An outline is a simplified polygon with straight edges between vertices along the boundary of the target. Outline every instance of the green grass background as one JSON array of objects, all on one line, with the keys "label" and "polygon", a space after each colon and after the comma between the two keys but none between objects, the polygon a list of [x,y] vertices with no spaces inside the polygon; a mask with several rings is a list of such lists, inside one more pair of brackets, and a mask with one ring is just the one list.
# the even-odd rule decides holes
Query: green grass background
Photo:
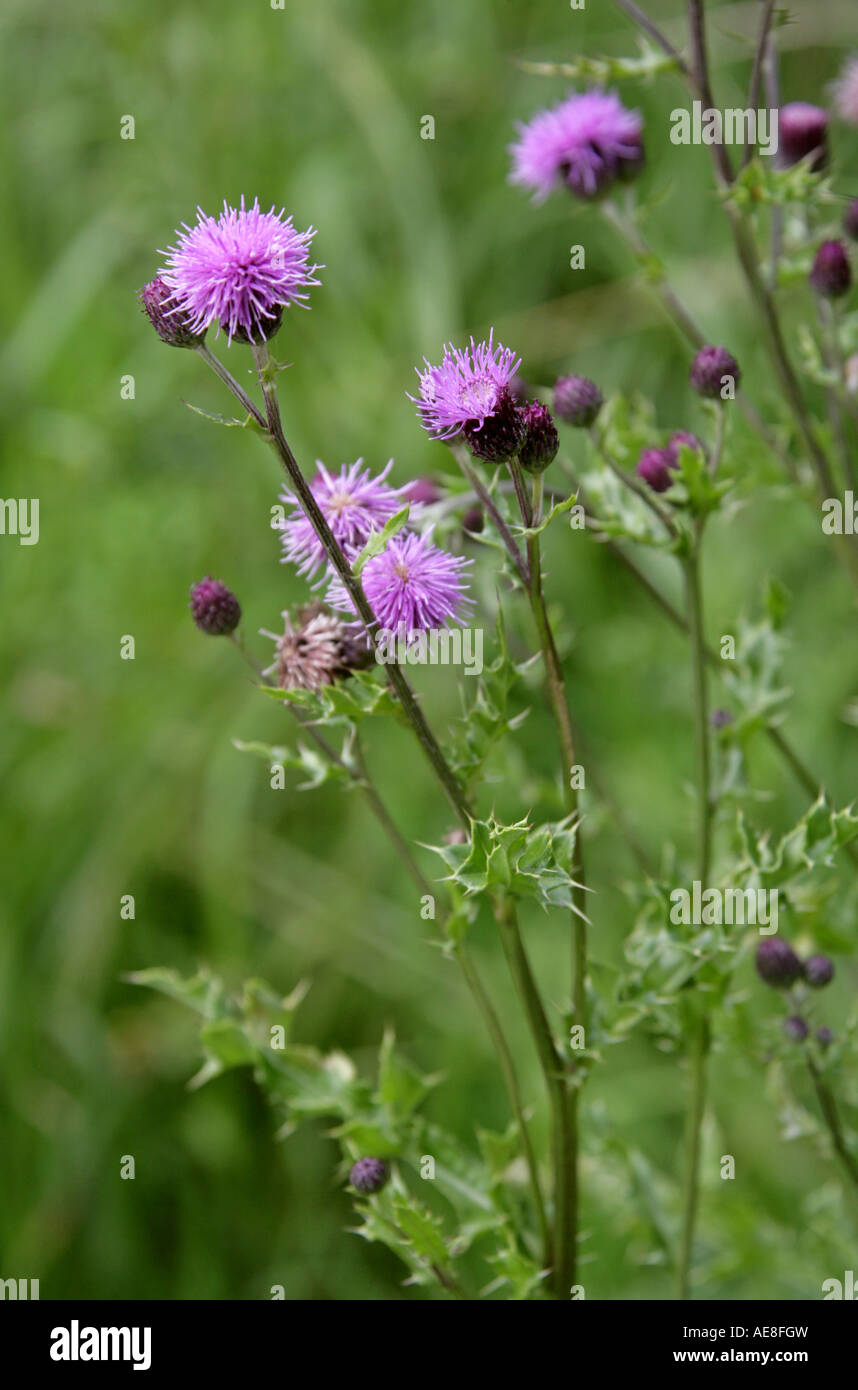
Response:
[{"label": "green grass background", "polygon": [[[662,427],[694,426],[685,352],[634,278],[629,260],[592,212],[558,196],[538,210],[505,182],[512,122],[564,93],[564,83],[523,74],[514,59],[632,51],[633,31],[608,0],[574,11],[559,1],[316,0],[312,5],[144,0],[74,6],[7,0],[0,23],[0,142],[7,183],[0,211],[4,495],[41,498],[41,541],[33,548],[2,537],[0,901],[0,1276],[40,1277],[42,1298],[264,1298],[277,1282],[291,1299],[401,1299],[400,1265],[348,1234],[350,1201],[334,1180],[336,1149],[318,1126],[278,1145],[271,1113],[243,1073],[186,1094],[198,1058],[191,1017],[121,981],[122,973],[160,963],[190,971],[203,961],[232,981],[259,974],[285,992],[302,976],[314,982],[297,1027],[300,1040],[348,1049],[367,1068],[388,1023],[413,1061],[449,1077],[431,1102],[436,1116],[463,1135],[507,1121],[493,1059],[454,969],[428,943],[413,889],[359,802],[334,790],[270,792],[264,765],[235,752],[231,738],[282,738],[284,716],[254,691],[229,647],[196,634],[186,611],[188,585],[211,572],[238,590],[251,636],[305,591],[283,567],[267,520],[280,483],[271,456],[252,438],[208,424],[181,402],[221,411],[229,404],[198,358],[160,345],[134,302],[179,223],[245,193],[319,228],[313,251],[326,266],[309,314],[290,313],[276,350],[293,365],[280,381],[290,436],[300,460],[396,462],[396,481],[442,469],[446,452],[423,436],[406,395],[422,355],[493,324],[536,382],[569,370],[654,397]],[[685,645],[605,554],[561,528],[548,544],[549,595],[564,616],[571,695],[592,759],[653,854],[671,837],[686,849],[693,837],[693,751]],[[735,1153],[740,1178],[706,1186],[701,1221],[705,1296],[816,1298],[822,1280],[848,1267],[848,1237],[835,1238],[839,1185],[810,1144],[780,1144],[777,1114],[755,1066],[724,1052],[714,1060],[709,1154]],[[794,499],[748,491],[746,507],[712,532],[706,563],[709,634],[729,631],[771,573],[792,591],[789,731],[841,803],[854,794],[855,732],[840,716],[855,692],[854,606],[815,517]],[[671,77],[622,92],[647,119],[646,194],[664,193],[646,228],[715,341],[730,342],[763,409],[773,388],[760,337],[727,246],[704,151],[668,144],[669,113],[686,95]],[[611,1053],[591,1087],[603,1131],[637,1145],[659,1174],[675,1172],[681,1148],[682,1084],[677,1062],[638,1038]],[[591,1162],[586,1171],[587,1297],[670,1297],[670,1272],[628,1241],[632,1186]],[[849,48],[851,5],[802,4],[785,36],[784,96],[819,101]],[[406,736],[379,726],[369,730],[370,757],[399,820],[415,839],[438,840],[449,815]],[[611,818],[595,816],[589,870],[600,891],[596,961],[616,963],[632,919],[621,886],[635,871]],[[753,31],[757,6],[716,6],[712,40],[720,105],[743,104],[749,51],[734,35]],[[474,944],[516,1042],[528,1098],[542,1113],[540,1083],[487,925]],[[774,795],[759,814],[784,828],[804,810],[805,796],[760,746],[753,774]],[[541,916],[528,922],[528,942],[553,1000],[566,924]],[[539,701],[522,736],[527,765],[547,773],[555,753],[548,713]],[[840,189],[858,188],[858,133],[835,130]],[[439,728],[457,711],[452,680],[420,681]],[[829,1009],[835,1027],[858,981],[844,961]],[[652,4],[682,42],[682,5]],[[568,270],[572,244],[586,245],[587,271]],[[527,781],[497,796],[524,811]],[[136,919],[120,921],[120,896],[135,895]],[[135,636],[136,660],[119,660],[122,635]],[[124,1154],[136,1157],[136,1181],[119,1179]],[[135,116],[135,140],[119,139],[122,116]],[[419,139],[424,115],[435,117],[435,141]],[[239,374],[250,364],[237,346],[228,357]],[[134,375],[134,400],[119,395],[124,375]]]}]

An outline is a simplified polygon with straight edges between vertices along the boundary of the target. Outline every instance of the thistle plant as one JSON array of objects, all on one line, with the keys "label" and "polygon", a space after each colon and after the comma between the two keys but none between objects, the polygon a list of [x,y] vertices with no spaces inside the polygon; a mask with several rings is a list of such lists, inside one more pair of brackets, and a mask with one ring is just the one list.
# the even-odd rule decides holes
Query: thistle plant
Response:
[{"label": "thistle plant", "polygon": [[[757,488],[788,489],[794,508],[818,507],[852,484],[858,415],[846,365],[858,342],[858,320],[849,305],[855,206],[836,192],[826,109],[799,98],[781,106],[779,159],[711,143],[715,191],[770,361],[766,379],[703,329],[644,234],[647,206],[637,191],[649,138],[641,113],[614,89],[638,81],[642,68],[713,106],[703,4],[690,0],[688,54],[682,55],[635,3],[618,1],[646,35],[643,58],[531,65],[576,87],[520,124],[510,147],[510,183],[534,195],[534,219],[548,197],[564,199],[623,238],[685,346],[690,430],[635,392],[570,372],[531,388],[539,367],[490,332],[421,346],[416,386],[401,382],[439,456],[439,479],[408,480],[397,461],[365,462],[358,430],[341,445],[350,464],[298,459],[290,442],[288,389],[281,390],[280,334],[300,353],[300,331],[288,309],[309,306],[321,267],[310,262],[315,232],[253,200],[183,227],[140,301],[161,341],[196,352],[238,404],[236,424],[268,445],[282,472],[280,558],[307,588],[301,605],[251,617],[225,583],[206,576],[191,589],[191,616],[202,634],[226,637],[295,734],[292,744],[236,743],[271,767],[298,772],[307,790],[331,782],[360,795],[424,901],[443,896],[437,943],[459,970],[493,1048],[510,1115],[504,1134],[446,1134],[422,1107],[436,1082],[402,1057],[390,1032],[381,1039],[377,1075],[367,1078],[346,1055],[296,1045],[289,1037],[304,987],[248,983],[237,996],[205,971],[190,981],[159,967],[132,977],[183,1001],[199,1014],[204,1081],[234,1066],[250,1066],[289,1131],[314,1116],[332,1120],[364,1236],[393,1249],[415,1282],[451,1298],[584,1298],[582,1207],[607,1200],[593,1171],[632,1151],[589,1096],[606,1054],[638,1030],[670,1056],[687,1099],[681,1151],[653,1221],[680,1300],[712,1289],[701,1259],[701,1196],[712,1184],[705,1167],[712,1057],[733,1050],[770,1073],[792,1115],[807,1100],[800,1131],[840,1173],[845,1193],[858,1187],[857,1100],[849,1070],[858,1016],[833,1028],[821,1003],[834,976],[825,917],[853,911],[858,815],[831,800],[784,728],[788,696],[781,677],[789,598],[774,577],[753,597],[728,646],[714,644],[707,603],[706,539],[727,525],[749,488],[747,436],[764,459]],[[693,801],[679,811],[673,845],[642,846],[591,757],[566,643],[570,613],[587,595],[557,593],[545,553],[549,546],[597,543],[687,640],[686,694],[695,769]],[[455,823],[440,844],[426,845],[421,826],[398,824],[373,775],[370,741],[394,721],[418,742],[428,795],[444,796]],[[449,650],[473,626],[494,633],[490,655],[472,688],[461,678],[464,715],[454,729],[438,731],[413,671],[431,640]],[[604,816],[617,816],[641,875],[627,890],[629,923],[622,966],[611,973],[597,950],[605,876],[592,877],[590,848]],[[545,700],[554,726],[554,774],[503,820],[489,778],[503,778],[516,801],[517,738],[530,704]],[[520,1058],[471,944],[479,923],[490,922],[540,1069],[544,1098],[523,1094]],[[766,793],[756,780],[753,752],[764,742],[808,799],[800,820],[783,835],[759,820]],[[756,105],[762,71],[777,68],[771,6],[767,6],[751,67],[749,106]],[[554,932],[552,988],[540,982],[531,962],[538,904]],[[760,988],[783,1006],[775,1030],[755,1033],[749,1003]],[[843,584],[858,579],[855,534],[841,529],[829,554],[844,561]],[[805,314],[794,336],[783,327],[782,294],[800,284]],[[854,78],[842,78],[837,109],[853,112]],[[854,943],[854,925],[835,938],[845,951]],[[244,635],[250,621],[273,650]]]}]

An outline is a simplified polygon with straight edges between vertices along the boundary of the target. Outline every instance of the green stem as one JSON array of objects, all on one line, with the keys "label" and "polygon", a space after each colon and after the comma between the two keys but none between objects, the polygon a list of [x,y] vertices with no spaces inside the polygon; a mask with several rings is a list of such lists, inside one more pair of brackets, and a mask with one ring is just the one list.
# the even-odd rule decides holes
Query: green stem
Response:
[{"label": "green stem", "polygon": [[677,1298],[681,1300],[689,1299],[694,1236],[699,1199],[699,1179],[702,1131],[706,1094],[706,1066],[709,1047],[709,1028],[705,1012],[701,1009],[690,1031],[689,1052],[690,1075],[689,1080],[690,1101],[686,1119],[684,1166],[682,1223],[678,1264]]},{"label": "green stem", "polygon": [[558,1298],[566,1298],[575,1281],[577,1264],[577,1246],[574,1214],[577,1209],[577,1127],[574,1122],[577,1109],[577,1089],[569,1090],[562,1060],[557,1050],[521,938],[514,900],[508,899],[495,906],[495,915],[508,965],[524,1011],[540,1063],[551,1109],[555,1220],[553,1287]]},{"label": "green stem", "polygon": [[835,1099],[828,1085],[811,1057],[808,1054],[807,1063],[825,1123],[835,1150],[841,1160],[844,1168],[853,1184],[858,1190],[858,1162],[847,1145]]}]

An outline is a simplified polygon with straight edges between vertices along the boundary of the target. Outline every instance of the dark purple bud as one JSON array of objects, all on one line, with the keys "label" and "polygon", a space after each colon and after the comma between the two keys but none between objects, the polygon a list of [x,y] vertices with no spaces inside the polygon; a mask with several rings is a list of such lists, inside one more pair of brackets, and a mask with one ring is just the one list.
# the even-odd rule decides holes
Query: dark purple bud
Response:
[{"label": "dark purple bud", "polygon": [[519,373],[513,375],[508,384],[508,388],[517,405],[524,405],[532,397],[532,389],[529,383]]},{"label": "dark purple bud", "polygon": [[474,534],[479,534],[483,531],[485,522],[482,508],[478,506],[473,506],[466,511],[463,517],[463,528],[467,533]]},{"label": "dark purple bud", "polygon": [[692,386],[702,396],[715,399],[722,398],[722,389],[731,382],[735,392],[741,378],[741,372],[735,359],[726,348],[710,345],[706,345],[699,350],[692,363],[689,376]]},{"label": "dark purple bud", "polygon": [[481,426],[478,421],[470,421],[464,426],[463,435],[474,456],[488,463],[505,463],[517,454],[525,436],[525,423],[521,412],[509,390],[505,388],[499,394],[493,414],[487,417]]},{"label": "dark purple bud", "polygon": [[[232,333],[232,340],[246,345],[261,345],[275,337],[282,324],[283,306],[278,306],[270,317],[260,317],[254,321],[253,329],[250,333],[241,325],[233,326]],[[227,334],[231,328],[228,320],[222,320],[220,326]]]},{"label": "dark purple bud", "polygon": [[804,978],[809,985],[814,988],[821,988],[830,983],[834,975],[834,966],[830,958],[822,954],[814,954],[804,962]]},{"label": "dark purple bud", "polygon": [[585,377],[572,375],[558,379],[554,389],[554,415],[576,428],[588,428],[596,419],[603,404],[603,396],[598,386],[591,380]]},{"label": "dark purple bud", "polygon": [[431,505],[441,500],[442,493],[432,478],[418,478],[406,484],[402,490],[403,499],[413,505]]},{"label": "dark purple bud", "polygon": [[710,718],[710,722],[713,728],[720,729],[727,727],[733,722],[733,716],[731,712],[725,709],[719,708],[712,711]]},{"label": "dark purple bud", "polygon": [[782,167],[790,167],[810,155],[814,155],[810,167],[815,171],[822,169],[827,161],[827,129],[829,118],[827,110],[808,103],[798,101],[786,104],[779,109],[777,162]]},{"label": "dark purple bud", "polygon": [[169,345],[185,348],[195,348],[204,341],[205,333],[194,333],[188,328],[188,319],[170,305],[171,290],[160,277],[156,277],[139,291],[138,296],[143,311],[149,319],[160,339]]},{"label": "dark purple bud", "polygon": [[817,251],[809,277],[812,287],[821,295],[833,299],[842,297],[849,291],[852,281],[852,273],[845,245],[840,240],[830,240],[823,243]]},{"label": "dark purple bud", "polygon": [[809,1031],[808,1025],[804,1019],[798,1015],[788,1016],[783,1025],[785,1034],[790,1040],[798,1042],[804,1041],[807,1038]]},{"label": "dark purple bud", "polygon": [[676,432],[671,436],[666,449],[672,460],[671,466],[679,466],[679,449],[683,446],[700,453],[705,457],[707,452],[701,440],[695,435],[688,431],[681,430]]},{"label": "dark purple bud", "polygon": [[823,1025],[818,1028],[816,1032],[816,1040],[821,1047],[826,1048],[834,1041],[834,1035],[831,1029]]},{"label": "dark purple bud", "polygon": [[388,1173],[387,1165],[380,1159],[372,1157],[365,1157],[356,1161],[350,1170],[349,1181],[354,1189],[363,1194],[370,1194],[378,1192],[384,1185],[387,1179]]},{"label": "dark purple bud", "polygon": [[790,945],[777,936],[763,939],[757,947],[755,961],[757,972],[765,983],[775,987],[789,987],[802,976],[802,966],[798,957]]},{"label": "dark purple bud", "polygon": [[844,232],[853,240],[858,240],[858,197],[849,203],[844,214],[843,221]]},{"label": "dark purple bud", "polygon": [[673,480],[671,473],[677,466],[675,460],[671,454],[669,448],[649,448],[642,451],[636,469],[637,475],[655,491],[659,493],[664,492],[670,485]]},{"label": "dark purple bud", "polygon": [[238,627],[241,616],[240,606],[234,594],[219,581],[207,576],[191,588],[190,607],[195,624],[203,632],[210,635],[229,635]]},{"label": "dark purple bud", "polygon": [[523,468],[532,472],[543,472],[551,463],[559,450],[559,436],[550,411],[538,401],[532,401],[521,408],[525,424],[525,437],[519,451],[519,460]]}]

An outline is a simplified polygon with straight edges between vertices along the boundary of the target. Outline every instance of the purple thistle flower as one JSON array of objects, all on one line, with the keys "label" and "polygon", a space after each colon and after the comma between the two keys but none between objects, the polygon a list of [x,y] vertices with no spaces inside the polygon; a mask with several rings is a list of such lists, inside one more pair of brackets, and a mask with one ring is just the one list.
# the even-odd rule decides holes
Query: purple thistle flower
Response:
[{"label": "purple thistle flower", "polygon": [[228,333],[230,343],[235,336],[244,342],[265,340],[277,332],[284,307],[307,300],[307,288],[320,282],[312,274],[322,267],[308,265],[309,245],[316,231],[312,228],[300,233],[292,226],[292,217],[283,220],[285,210],[262,212],[256,199],[251,209],[246,209],[243,196],[239,210],[225,205],[217,220],[197,210],[198,222],[192,229],[183,224],[176,244],[166,252],[167,264],[161,275],[172,291],[172,302],[188,319],[192,331],[201,332],[216,322]]},{"label": "purple thistle flower", "polygon": [[[403,490],[390,487],[385,480],[394,463],[391,459],[379,475],[373,477],[368,468],[362,468],[363,460],[359,459],[351,465],[343,464],[337,474],[332,474],[317,460],[318,473],[309,486],[336,539],[350,560],[362,549],[373,530],[379,530],[404,504]],[[326,552],[309,519],[292,493],[286,489],[281,495],[283,501],[295,509],[280,525],[284,551],[282,562],[295,564],[300,574],[312,576],[327,559]]]},{"label": "purple thistle flower", "polygon": [[207,576],[191,588],[190,607],[194,622],[199,630],[209,635],[229,635],[238,627],[241,617],[241,608],[235,595],[220,581]]},{"label": "purple thistle flower", "polygon": [[661,448],[652,447],[642,450],[636,469],[637,475],[657,493],[665,492],[672,482],[671,471],[678,467],[676,456],[669,447]]},{"label": "purple thistle flower", "polygon": [[559,436],[552,416],[547,407],[535,400],[520,408],[525,428],[525,435],[519,451],[519,460],[523,468],[532,472],[542,472],[551,464],[559,449]]},{"label": "purple thistle flower", "polygon": [[735,359],[726,348],[705,344],[696,354],[691,366],[689,375],[692,386],[702,396],[715,399],[720,397],[725,378],[732,380],[734,389],[738,387],[741,376],[739,367]]},{"label": "purple thistle flower", "polygon": [[[460,622],[473,605],[466,593],[468,586],[462,582],[463,571],[472,564],[471,560],[451,555],[433,544],[430,533],[401,533],[391,538],[382,552],[368,560],[362,572],[362,581],[365,594],[379,627],[392,632],[403,630],[407,633],[437,629],[451,622]],[[353,612],[353,603],[340,579],[334,578],[329,588],[326,599],[333,608]]]},{"label": "purple thistle flower", "polygon": [[572,375],[557,379],[554,390],[554,414],[574,427],[587,428],[595,422],[603,404],[603,395],[597,384],[586,377]]},{"label": "purple thistle flower", "polygon": [[810,167],[815,171],[822,169],[827,161],[827,130],[829,115],[825,109],[805,102],[798,101],[785,104],[779,111],[777,163],[782,167],[790,167],[810,155],[814,155]]},{"label": "purple thistle flower", "polygon": [[706,457],[706,450],[701,440],[690,431],[681,430],[674,432],[665,448],[672,462],[670,466],[678,467],[680,447],[684,446],[694,451],[701,453]]},{"label": "purple thistle flower", "polygon": [[508,148],[513,159],[512,183],[534,190],[535,201],[542,203],[561,180],[579,198],[593,198],[605,191],[617,177],[626,177],[637,172],[643,162],[642,121],[640,113],[625,108],[615,93],[592,90],[584,93],[572,94],[557,106],[537,113],[528,123],[518,125],[519,139]]},{"label": "purple thistle flower", "polygon": [[822,954],[814,954],[804,962],[804,977],[809,986],[820,989],[830,983],[834,975],[834,965],[830,958]]},{"label": "purple thistle flower", "polygon": [[827,298],[839,298],[848,293],[852,282],[852,271],[844,242],[837,240],[829,240],[822,243],[817,252],[809,276],[810,284],[819,294]]},{"label": "purple thistle flower", "polygon": [[416,507],[432,505],[440,501],[443,493],[433,479],[428,477],[420,477],[405,484],[401,490],[402,499]]},{"label": "purple thistle flower", "polygon": [[755,963],[757,971],[763,981],[771,986],[788,988],[802,976],[802,965],[792,947],[785,941],[777,937],[770,937],[761,941],[756,949]]},{"label": "purple thistle flower", "polygon": [[385,1184],[388,1174],[387,1165],[380,1159],[372,1157],[363,1157],[355,1162],[350,1171],[349,1180],[352,1187],[361,1194],[371,1194],[380,1190]]},{"label": "purple thistle flower", "polygon": [[203,342],[206,333],[196,333],[191,330],[185,316],[175,308],[170,308],[170,288],[161,277],[156,277],[140,290],[138,296],[143,311],[149,319],[160,339],[169,345],[184,348],[195,348]]},{"label": "purple thistle flower", "polygon": [[514,404],[510,385],[522,361],[513,351],[493,342],[493,328],[487,342],[476,343],[472,337],[469,346],[462,350],[446,343],[442,363],[435,367],[424,358],[425,370],[416,369],[419,377],[419,397],[408,396],[418,405],[418,413],[422,426],[433,438],[446,440],[461,434],[467,426],[472,434],[483,428],[485,422],[509,402]]}]

